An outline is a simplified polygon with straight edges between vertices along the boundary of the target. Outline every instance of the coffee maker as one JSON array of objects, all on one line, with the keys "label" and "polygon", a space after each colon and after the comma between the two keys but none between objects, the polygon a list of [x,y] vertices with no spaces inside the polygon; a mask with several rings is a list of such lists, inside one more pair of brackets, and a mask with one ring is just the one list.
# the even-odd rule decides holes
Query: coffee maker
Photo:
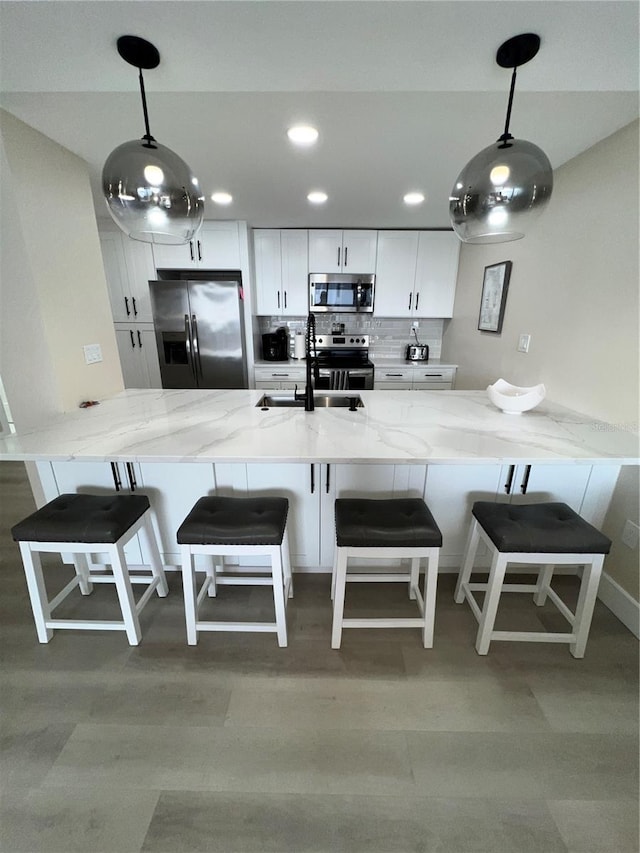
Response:
[{"label": "coffee maker", "polygon": [[288,361],[288,333],[285,327],[281,327],[272,333],[266,333],[262,335],[262,353],[264,361]]}]

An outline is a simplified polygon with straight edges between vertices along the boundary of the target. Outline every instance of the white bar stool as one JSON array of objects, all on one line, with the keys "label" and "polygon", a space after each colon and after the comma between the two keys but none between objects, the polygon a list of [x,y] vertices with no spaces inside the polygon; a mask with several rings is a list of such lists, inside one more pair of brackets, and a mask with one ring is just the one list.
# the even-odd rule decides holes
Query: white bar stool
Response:
[{"label": "white bar stool", "polygon": [[[219,631],[276,632],[280,647],[287,647],[286,603],[293,595],[293,590],[287,527],[288,499],[276,497],[234,498],[213,496],[199,499],[177,532],[177,541],[181,545],[183,585],[188,645],[196,645],[199,631]],[[199,620],[198,612],[204,596],[215,597],[218,584],[243,585],[271,585],[273,589],[275,622],[225,621]],[[198,554],[217,556],[269,556],[271,561],[271,575],[219,575],[212,560],[206,570],[206,576],[198,593],[197,589],[193,557]]]},{"label": "white bar stool", "polygon": [[[574,658],[583,658],[585,650],[605,555],[609,553],[612,541],[563,503],[544,503],[524,505],[512,505],[481,501],[474,503],[472,510],[473,519],[455,592],[455,602],[462,603],[466,598],[479,625],[475,648],[480,655],[487,655],[491,640],[567,643]],[[494,626],[501,592],[533,592],[535,605],[542,606],[548,597],[571,625],[571,632],[494,631]],[[551,587],[554,566],[574,564],[584,566],[576,610],[572,612]],[[540,566],[537,584],[503,583],[508,564],[532,564]],[[488,582],[470,583],[479,540],[486,542],[492,556]],[[482,610],[473,595],[473,591],[485,591]]]},{"label": "white bar stool", "polygon": [[[124,495],[102,496],[79,494],[62,494],[11,528],[13,539],[19,542],[38,638],[41,643],[47,643],[53,637],[53,629],[112,630],[125,630],[130,644],[137,645],[142,638],[138,616],[155,589],[160,597],[167,596],[168,588],[152,526],[149,499],[143,495]],[[51,613],[78,585],[83,596],[93,592],[93,583],[115,583],[122,614],[122,621],[102,620],[54,619]],[[41,552],[72,553],[76,575],[52,600],[48,599],[40,557]],[[124,551],[124,547],[138,531],[144,536],[150,556],[151,576],[130,576]],[[112,574],[91,573],[86,554],[107,552]],[[147,589],[136,604],[132,591],[132,583],[146,583]]]},{"label": "white bar stool", "polygon": [[[442,544],[442,535],[431,513],[423,500],[410,498],[388,499],[336,499],[335,506],[336,546],[332,581],[333,619],[331,647],[336,649],[340,648],[343,628],[421,628],[424,648],[432,648],[433,641],[439,550]],[[409,599],[415,600],[421,616],[414,618],[344,618],[344,601],[347,582],[408,582]],[[350,557],[385,559],[407,558],[411,560],[410,572],[375,573],[348,572],[348,561]],[[427,558],[423,596],[419,588],[420,559]]]}]

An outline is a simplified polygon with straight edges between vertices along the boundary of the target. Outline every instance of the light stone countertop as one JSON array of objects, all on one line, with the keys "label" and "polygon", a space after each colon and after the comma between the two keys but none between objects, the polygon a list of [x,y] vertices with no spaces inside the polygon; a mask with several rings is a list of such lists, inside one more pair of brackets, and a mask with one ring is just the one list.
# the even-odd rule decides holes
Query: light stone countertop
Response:
[{"label": "light stone countertop", "polygon": [[413,463],[448,464],[537,462],[550,463],[640,464],[638,434],[630,431],[632,425],[603,423],[545,400],[536,409],[521,415],[507,415],[494,408],[483,391],[360,391],[365,407],[352,413],[347,408],[317,409],[312,414],[296,408],[273,408],[265,412],[255,406],[263,392],[256,390],[128,390],[101,402],[99,406],[73,411],[40,427],[0,439],[0,460],[57,460],[167,462],[192,461],[219,462],[272,462]]}]

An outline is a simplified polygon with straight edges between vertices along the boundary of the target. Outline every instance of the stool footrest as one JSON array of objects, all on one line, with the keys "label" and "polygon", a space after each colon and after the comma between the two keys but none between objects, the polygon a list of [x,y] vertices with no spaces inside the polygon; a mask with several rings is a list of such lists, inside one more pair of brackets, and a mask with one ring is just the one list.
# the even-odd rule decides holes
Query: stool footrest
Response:
[{"label": "stool footrest", "polygon": [[355,573],[346,575],[346,582],[402,582],[406,583],[411,581],[411,573]]},{"label": "stool footrest", "polygon": [[52,611],[79,585],[80,579],[76,574],[65,586],[49,603],[49,610]]},{"label": "stool footrest", "polygon": [[527,632],[493,631],[491,634],[491,640],[505,640],[525,642],[569,643],[576,643],[576,635],[565,633]]},{"label": "stool footrest", "polygon": [[394,628],[392,627],[404,628],[423,627],[424,623],[424,618],[397,618],[343,618],[342,623],[342,628]]},{"label": "stool footrest", "polygon": [[277,632],[279,626],[274,622],[242,622],[238,623],[232,622],[226,622],[196,621],[195,626],[198,631],[223,632]]},{"label": "stool footrest", "polygon": [[45,625],[48,628],[68,629],[91,630],[113,630],[122,631],[126,630],[126,626],[124,622],[89,620],[58,619],[54,620],[46,620]]}]

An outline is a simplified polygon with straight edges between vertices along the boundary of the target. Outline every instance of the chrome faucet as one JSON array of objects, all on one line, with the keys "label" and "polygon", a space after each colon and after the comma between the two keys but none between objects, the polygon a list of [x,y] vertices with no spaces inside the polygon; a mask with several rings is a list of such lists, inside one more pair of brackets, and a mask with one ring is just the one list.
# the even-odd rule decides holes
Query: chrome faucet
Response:
[{"label": "chrome faucet", "polygon": [[304,395],[299,395],[297,391],[297,386],[294,392],[294,398],[299,400],[304,399],[304,411],[315,411],[313,379],[318,377],[318,367],[316,345],[316,336],[315,315],[309,313],[307,320],[305,340],[306,374],[306,381]]}]

